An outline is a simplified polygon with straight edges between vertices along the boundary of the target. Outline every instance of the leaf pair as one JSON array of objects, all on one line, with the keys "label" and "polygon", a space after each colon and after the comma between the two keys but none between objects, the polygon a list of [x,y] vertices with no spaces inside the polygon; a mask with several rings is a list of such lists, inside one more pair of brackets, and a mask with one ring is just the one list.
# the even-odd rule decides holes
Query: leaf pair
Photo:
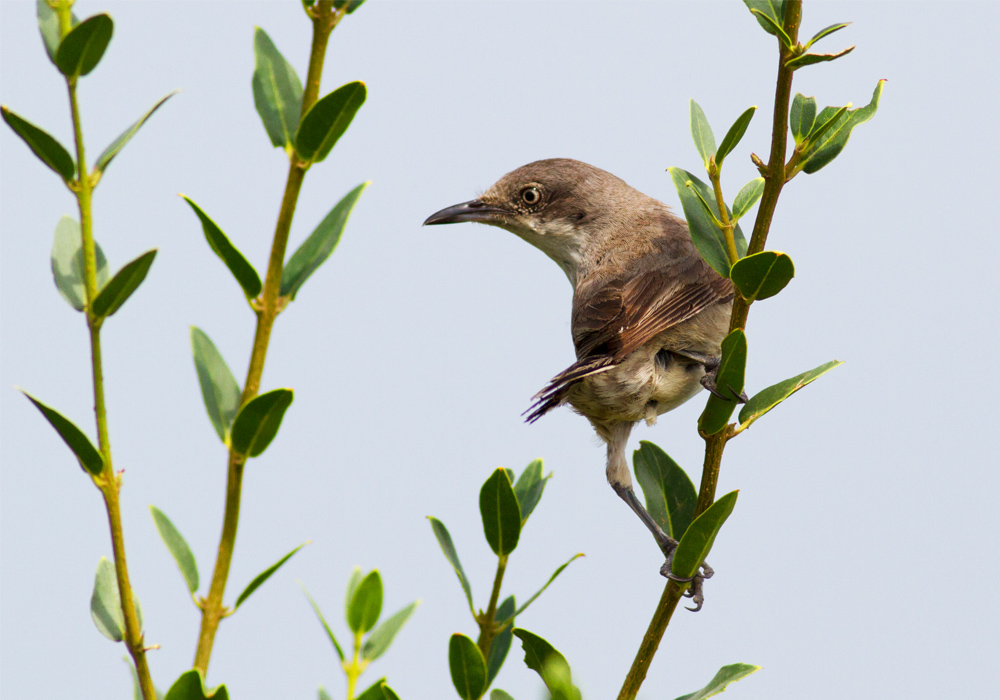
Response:
[{"label": "leaf pair", "polygon": [[194,359],[204,403],[210,419],[220,439],[236,453],[244,457],[257,457],[267,448],[276,435],[287,409],[295,396],[291,389],[276,389],[259,395],[240,406],[242,393],[235,379],[218,350],[206,334],[198,328],[191,326],[191,340]]},{"label": "leaf pair", "polygon": [[[294,300],[298,291],[315,270],[327,260],[338,244],[347,221],[361,194],[371,182],[364,182],[356,187],[341,199],[293,254],[284,267],[279,294]],[[239,284],[248,299],[254,299],[261,293],[263,286],[260,276],[246,258],[233,244],[217,224],[190,198],[181,195],[199,218],[207,241],[212,249],[225,264]]]},{"label": "leaf pair", "polygon": [[788,179],[800,170],[812,174],[823,168],[839,155],[847,143],[854,128],[870,120],[877,111],[885,80],[880,80],[877,84],[871,100],[867,106],[851,110],[849,105],[842,107],[827,107],[816,114],[816,99],[797,93],[793,99],[789,122],[796,145],[797,162],[792,173],[787,174]]},{"label": "leaf pair", "polygon": [[[672,166],[668,170],[680,198],[683,211],[689,227],[689,231],[696,248],[708,264],[722,276],[729,277],[732,265],[730,260],[726,238],[723,228],[718,219],[718,207],[714,192],[708,185],[689,172]],[[738,257],[745,256],[747,249],[747,242],[739,224],[735,222],[733,232]],[[732,210],[726,207],[732,222]]]},{"label": "leaf pair", "polygon": [[71,29],[63,38],[58,15],[44,0],[38,0],[36,4],[37,8],[38,22],[44,44],[50,59],[65,77],[72,80],[92,72],[103,56],[113,34],[113,20],[106,14],[97,14],[80,23],[75,16],[71,15]]},{"label": "leaf pair", "polygon": [[[469,637],[460,633],[453,634],[449,641],[449,668],[453,684],[461,700],[478,700],[483,697],[496,676],[508,652],[514,635],[523,631],[508,629],[494,640],[490,648],[489,659],[485,658],[477,644]],[[493,690],[490,696],[492,700],[504,700],[511,697],[502,690]],[[513,599],[509,597],[510,606],[513,607]]]},{"label": "leaf pair", "polygon": [[726,134],[720,146],[716,149],[714,135],[702,108],[691,98],[689,105],[692,137],[706,170],[710,170],[710,165],[713,159],[717,167],[720,169],[726,157],[736,147],[743,137],[758,107],[753,106],[744,111],[736,120]]},{"label": "leaf pair", "polygon": [[363,82],[356,81],[345,85],[317,101],[305,115],[301,115],[303,91],[301,82],[293,67],[281,54],[264,30],[258,27],[254,37],[255,67],[252,84],[255,105],[273,146],[284,148],[290,156],[294,151],[301,160],[308,164],[324,160],[348,127],[366,98],[366,88]]}]

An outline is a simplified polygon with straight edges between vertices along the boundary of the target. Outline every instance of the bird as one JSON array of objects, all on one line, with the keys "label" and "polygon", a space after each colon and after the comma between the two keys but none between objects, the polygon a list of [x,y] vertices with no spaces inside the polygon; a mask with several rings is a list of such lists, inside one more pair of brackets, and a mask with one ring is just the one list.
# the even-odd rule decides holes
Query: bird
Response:
[{"label": "bird", "polygon": [[[539,391],[526,414],[531,423],[558,406],[567,405],[588,419],[607,449],[606,478],[614,490],[645,524],[667,559],[660,572],[671,579],[670,564],[678,543],[653,520],[634,492],[625,448],[633,427],[641,420],[654,425],[658,416],[683,404],[705,388],[733,401],[742,397],[724,395],[714,386],[723,340],[728,330],[734,292],[731,282],[710,267],[695,248],[685,221],[672,213],[667,205],[635,189],[607,171],[574,159],[558,158],[534,161],[505,174],[479,197],[435,212],[423,225],[475,222],[505,229],[542,251],[562,269],[573,288],[571,330],[577,359]],[[686,592],[700,610],[703,601],[702,582],[713,574],[705,563]]]}]

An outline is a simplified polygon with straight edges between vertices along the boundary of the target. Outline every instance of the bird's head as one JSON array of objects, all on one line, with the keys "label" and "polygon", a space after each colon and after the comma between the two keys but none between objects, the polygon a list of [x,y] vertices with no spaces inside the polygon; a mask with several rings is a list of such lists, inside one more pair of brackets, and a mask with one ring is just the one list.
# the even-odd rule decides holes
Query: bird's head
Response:
[{"label": "bird's head", "polygon": [[616,200],[621,196],[628,197],[633,190],[621,180],[607,172],[578,161],[567,159],[548,159],[527,164],[505,175],[478,198],[443,209],[430,216],[423,224],[428,225],[469,222],[476,222],[495,226],[508,230],[543,251],[561,267],[574,285],[593,238],[603,227],[607,217],[614,216]]}]

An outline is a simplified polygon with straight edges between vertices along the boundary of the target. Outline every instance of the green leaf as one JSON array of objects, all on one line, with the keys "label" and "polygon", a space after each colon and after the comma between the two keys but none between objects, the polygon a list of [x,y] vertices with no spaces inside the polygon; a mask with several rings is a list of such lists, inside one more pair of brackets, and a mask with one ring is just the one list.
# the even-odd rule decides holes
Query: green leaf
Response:
[{"label": "green leaf", "polygon": [[277,433],[285,412],[292,402],[295,395],[291,389],[275,389],[254,398],[242,406],[234,419],[230,434],[230,446],[238,454],[251,457],[257,457],[267,448]]},{"label": "green leaf", "polygon": [[71,182],[74,178],[76,166],[72,157],[67,151],[56,139],[3,106],[0,111],[4,120],[12,129],[28,146],[36,156],[55,172],[61,176],[66,183]]},{"label": "green leaf", "polygon": [[837,23],[824,28],[819,31],[808,41],[804,47],[806,51],[815,43],[821,39],[834,33],[846,27],[852,23],[848,22],[846,23]]},{"label": "green leaf", "polygon": [[703,688],[693,693],[682,696],[676,700],[703,700],[723,692],[730,683],[737,681],[761,669],[761,667],[749,664],[738,663],[722,667],[711,681]]},{"label": "green leaf", "polygon": [[480,493],[479,503],[485,536],[492,550],[499,556],[507,556],[515,549],[518,543],[521,526],[521,514],[517,499],[508,476],[502,468],[497,468],[484,484]]},{"label": "green leaf", "polygon": [[679,578],[686,579],[692,578],[711,550],[717,534],[734,509],[739,491],[733,491],[721,497],[704,512],[696,518],[681,539],[675,552],[671,572]]},{"label": "green leaf", "polygon": [[765,389],[753,396],[744,406],[740,412],[739,419],[742,429],[746,428],[755,421],[802,388],[844,362],[833,360],[813,369],[780,382]]},{"label": "green leaf", "polygon": [[318,690],[318,700],[332,700],[331,696],[330,696],[321,685]]},{"label": "green leaf", "polygon": [[371,182],[367,181],[354,188],[337,203],[309,236],[299,247],[284,266],[279,295],[289,297],[293,301],[299,289],[318,267],[323,264],[336,248],[348,219],[361,194]]},{"label": "green leaf", "polygon": [[239,250],[235,248],[228,238],[213,220],[209,218],[201,208],[186,196],[181,195],[194,211],[201,222],[204,234],[211,248],[225,264],[241,286],[247,298],[251,299],[256,297],[261,293],[262,287],[261,279],[256,271]]},{"label": "green leaf", "polygon": [[321,610],[308,591],[300,581],[299,584],[306,596],[314,612],[321,623],[328,637],[332,643],[336,651],[341,662],[343,663],[345,659],[344,653],[330,627],[325,619]]},{"label": "green leaf", "polygon": [[359,566],[355,566],[349,577],[345,599],[345,605],[344,609],[345,617],[345,621],[350,615],[350,610],[354,595],[364,576]]},{"label": "green leaf", "polygon": [[702,109],[695,100],[689,99],[690,115],[690,125],[693,141],[706,169],[708,168],[711,156],[716,154],[716,145],[712,130]]},{"label": "green leaf", "polygon": [[499,689],[493,689],[490,693],[490,700],[515,700],[511,695],[504,691]]},{"label": "green leaf", "polygon": [[848,54],[854,50],[855,46],[851,46],[846,49],[834,54],[818,54],[808,53],[802,54],[785,62],[785,66],[794,70],[810,65],[818,63],[832,61]]},{"label": "green leaf", "polygon": [[398,633],[411,616],[421,601],[415,601],[397,612],[376,627],[364,643],[361,652],[362,658],[370,661],[378,658],[385,653]]},{"label": "green leaf", "polygon": [[333,147],[346,130],[366,98],[366,87],[363,82],[354,81],[339,88],[316,102],[303,118],[295,140],[295,149],[303,160],[312,163],[319,162],[325,159]]},{"label": "green leaf", "polygon": [[552,695],[554,700],[563,698],[580,700],[580,691],[572,685],[570,667],[564,656],[549,643],[541,637],[521,628],[513,629],[513,634],[520,639],[525,655],[524,661],[528,668],[537,672]]},{"label": "green leaf", "polygon": [[[86,293],[84,277],[84,257],[80,227],[78,222],[68,216],[63,216],[56,227],[51,255],[51,268],[56,286],[62,297],[77,311],[83,311],[86,306]],[[107,282],[109,273],[106,259],[100,247],[95,240],[95,253],[97,269],[97,286],[100,290]]]},{"label": "green leaf", "polygon": [[757,201],[763,193],[765,182],[764,178],[758,177],[744,185],[735,198],[733,204],[733,217],[738,220],[742,218]]},{"label": "green leaf", "polygon": [[[125,638],[125,626],[115,568],[114,564],[102,556],[97,567],[91,601],[91,612],[92,618],[99,631],[112,641],[119,642]],[[133,602],[140,631],[142,630],[142,614],[138,599],[133,592]]]},{"label": "green leaf", "polygon": [[737,405],[736,397],[743,391],[745,380],[745,371],[747,355],[747,343],[744,331],[738,328],[730,333],[722,342],[722,353],[721,362],[716,377],[716,386],[718,391],[726,395],[733,394],[733,399],[722,399],[714,394],[710,395],[705,408],[699,419],[699,431],[707,435],[715,434],[726,426]]},{"label": "green leaf", "polygon": [[816,129],[816,135],[810,135],[807,154],[802,160],[799,167],[806,173],[815,173],[837,157],[846,145],[853,129],[857,126],[870,120],[876,113],[885,81],[880,79],[875,89],[870,104],[854,110],[847,110],[839,118],[833,119],[838,110],[833,107],[827,107],[817,116],[816,123],[824,125]]},{"label": "green leaf", "polygon": [[273,146],[289,150],[294,143],[301,116],[303,88],[300,80],[291,64],[285,59],[262,28],[256,26],[254,38],[255,68],[252,80],[252,87],[255,106]]},{"label": "green leaf", "polygon": [[346,14],[351,14],[363,4],[366,0],[334,0],[333,6],[337,10],[339,10],[346,7]]},{"label": "green leaf", "polygon": [[83,432],[67,419],[55,410],[37,400],[26,392],[21,391],[45,417],[75,455],[84,471],[94,476],[98,476],[104,470],[104,458]]},{"label": "green leaf", "polygon": [[179,90],[175,90],[164,97],[160,100],[146,113],[137,121],[125,131],[116,138],[99,156],[95,163],[94,170],[96,174],[101,175],[113,159],[124,147],[159,107],[163,105],[166,101],[179,92]]},{"label": "green leaf", "polygon": [[355,700],[386,700],[386,696],[384,691],[385,687],[385,678],[383,677],[374,683],[357,696]]},{"label": "green leaf", "polygon": [[[50,6],[46,0],[36,0],[36,11],[38,23],[44,46],[51,61],[55,64],[55,57],[62,39],[58,13]],[[71,28],[78,25],[79,21],[75,14],[71,13]]]},{"label": "green leaf", "polygon": [[778,37],[786,47],[791,48],[793,44],[784,29],[784,20],[785,4],[784,0],[744,0],[744,2],[764,30]]},{"label": "green leaf", "polygon": [[697,502],[697,490],[684,470],[660,448],[651,442],[641,441],[640,448],[633,453],[633,464],[637,479],[642,489],[648,512],[666,533],[676,539],[680,539],[691,523]]},{"label": "green leaf", "polygon": [[471,611],[475,616],[475,611],[471,591],[471,587],[461,564],[456,550],[449,532],[442,522],[431,516],[428,516],[434,534],[446,558],[453,568],[458,577]]},{"label": "green leaf", "polygon": [[[719,211],[715,197],[710,187],[689,172],[679,168],[673,167],[668,169],[679,195],[692,240],[705,261],[722,276],[728,277],[730,272],[730,262],[723,230],[715,225],[704,209],[699,197],[715,211]],[[742,257],[747,251],[747,242],[738,223],[734,226],[734,237],[738,254]]]},{"label": "green leaf", "polygon": [[500,670],[505,660],[511,646],[513,637],[512,630],[515,623],[516,607],[515,597],[511,594],[498,606],[494,620],[499,623],[506,623],[506,627],[493,639],[489,649],[487,661],[487,688],[491,684]]},{"label": "green leaf", "polygon": [[191,342],[194,360],[204,403],[211,422],[222,442],[228,444],[228,436],[230,428],[239,410],[242,393],[235,379],[218,350],[206,334],[193,325],[190,330]]},{"label": "green leaf", "polygon": [[514,491],[520,510],[522,527],[539,502],[544,490],[547,480],[551,478],[551,473],[543,477],[543,459],[535,459],[524,470],[514,486]]},{"label": "green leaf", "polygon": [[548,587],[572,562],[585,555],[582,553],[577,553],[567,561],[556,569],[545,584],[520,607],[514,614],[514,616],[519,615],[527,609]]},{"label": "green leaf", "polygon": [[813,128],[816,116],[816,99],[812,97],[807,97],[797,92],[793,99],[790,111],[790,126],[796,145],[801,144]]},{"label": "green leaf", "polygon": [[366,633],[374,627],[380,617],[383,600],[383,584],[378,570],[373,570],[363,579],[354,591],[348,609],[347,620],[349,628],[355,633]]},{"label": "green leaf", "polygon": [[234,611],[239,608],[246,599],[253,593],[272,575],[286,562],[309,542],[305,542],[292,550],[280,559],[274,564],[266,569],[251,581],[238,597],[234,606]]},{"label": "green leaf", "polygon": [[224,684],[210,690],[205,688],[201,671],[193,669],[184,673],[176,680],[167,693],[164,700],[229,700],[228,692]]},{"label": "green leaf", "polygon": [[135,291],[145,278],[157,252],[154,248],[122,267],[99,293],[93,303],[93,314],[98,318],[105,318],[115,313]]},{"label": "green leaf", "polygon": [[743,137],[754,115],[757,107],[753,106],[743,112],[737,119],[726,134],[717,151],[716,156],[716,164],[721,167],[726,156],[736,147]]},{"label": "green leaf", "polygon": [[383,682],[381,686],[385,700],[400,700],[399,696],[393,689]]},{"label": "green leaf", "polygon": [[731,279],[742,295],[749,302],[772,297],[781,291],[794,276],[794,266],[790,257],[784,253],[772,251],[765,251],[742,258],[732,268]]},{"label": "green leaf", "polygon": [[150,510],[155,525],[160,536],[181,572],[190,593],[194,594],[199,586],[199,575],[195,558],[186,541],[170,520],[161,510],[151,505]]},{"label": "green leaf", "polygon": [[449,643],[449,666],[453,684],[460,697],[464,700],[477,700],[482,697],[488,687],[486,662],[479,648],[473,640],[464,635],[456,633],[451,636]]},{"label": "green leaf", "polygon": [[89,74],[99,63],[112,37],[113,31],[113,20],[106,14],[98,14],[87,19],[72,29],[62,40],[56,53],[55,64],[64,75],[71,79],[80,76]]}]

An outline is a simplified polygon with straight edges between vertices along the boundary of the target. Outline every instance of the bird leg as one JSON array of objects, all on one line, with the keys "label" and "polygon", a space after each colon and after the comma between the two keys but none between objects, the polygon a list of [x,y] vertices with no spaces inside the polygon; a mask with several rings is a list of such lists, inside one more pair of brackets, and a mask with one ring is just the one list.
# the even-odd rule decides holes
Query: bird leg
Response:
[{"label": "bird leg", "polygon": [[707,355],[691,351],[670,350],[676,354],[690,359],[703,365],[705,369],[705,374],[700,381],[703,387],[716,396],[724,400],[745,403],[749,400],[745,392],[736,392],[731,386],[727,387],[729,394],[719,391],[716,381],[721,361],[721,357]]}]

